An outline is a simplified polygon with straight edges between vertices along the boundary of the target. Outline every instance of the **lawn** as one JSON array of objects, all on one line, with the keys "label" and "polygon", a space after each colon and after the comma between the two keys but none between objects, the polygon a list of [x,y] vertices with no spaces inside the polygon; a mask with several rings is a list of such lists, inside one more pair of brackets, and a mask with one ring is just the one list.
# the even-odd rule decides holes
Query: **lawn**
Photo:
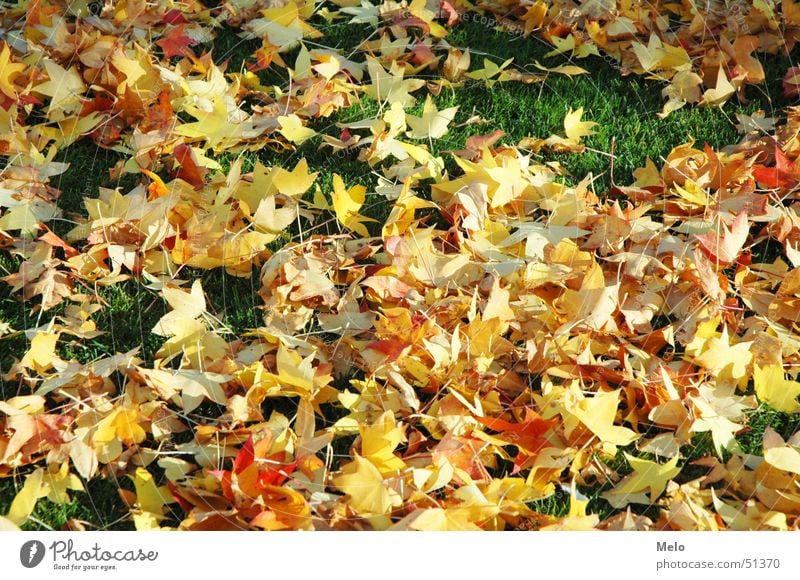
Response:
[{"label": "lawn", "polygon": [[[439,40],[432,22],[379,27],[325,2],[298,20],[320,31],[289,50],[263,50],[261,38],[241,39],[242,26],[261,17],[241,1],[241,15],[214,21],[196,5],[152,36],[185,44],[174,57],[117,25],[123,43],[143,42],[161,73],[142,68],[151,102],[134,104],[129,94],[83,86],[82,102],[47,112],[48,92],[39,85],[57,72],[15,53],[27,68],[6,96],[5,111],[14,100],[31,144],[43,129],[98,113],[104,121],[70,144],[54,138],[47,164],[15,151],[0,116],[0,189],[16,186],[11,169],[66,163],[66,170],[30,180],[61,192],[39,226],[0,221],[0,388],[6,406],[0,409],[0,512],[25,529],[256,529],[313,528],[525,529],[623,526],[628,512],[638,529],[796,528],[800,502],[788,491],[800,472],[797,328],[791,284],[794,197],[800,177],[790,139],[779,140],[785,154],[769,153],[773,130],[741,131],[742,119],[773,117],[781,124],[796,101],[782,81],[799,53],[757,54],[766,76],[713,106],[692,102],[661,118],[672,71],[638,75],[629,50],[620,58],[553,53],[553,26],[519,34],[520,11],[480,3],[487,18],[452,20]],[[367,86],[370,76],[300,71],[304,53],[321,66],[326,48],[356,63],[401,61],[422,86],[400,112],[424,119],[427,94],[439,112],[458,107],[441,136],[414,140],[390,131],[393,93],[381,101],[351,86]],[[192,106],[226,102],[199,80],[212,77],[210,62],[225,67],[229,97],[270,130],[246,138],[222,137],[216,144],[203,132],[231,130]],[[444,56],[469,50],[471,72],[508,62],[521,80],[441,79]],[[265,168],[294,170],[303,159],[317,179],[288,195]],[[502,242],[523,221],[554,228],[533,251],[524,236],[506,247]],[[685,256],[655,254],[633,232],[641,227],[684,248]],[[61,71],[98,69],[34,37]],[[67,283],[45,308],[39,263]],[[308,103],[318,88],[345,96],[324,116]],[[703,147],[719,152],[724,176],[703,181]],[[380,139],[418,145],[412,157],[378,156]],[[435,67],[416,67],[404,33],[440,59]],[[156,83],[171,87],[170,123],[156,120]],[[642,275],[620,273],[636,251],[662,265]],[[167,134],[152,151],[131,135],[149,125]],[[578,110],[594,124],[572,140],[564,118]],[[311,137],[275,132],[292,109]],[[28,442],[7,453],[22,430],[16,413],[36,422]],[[415,275],[414,251],[436,261],[435,271]],[[376,140],[335,149],[322,144],[354,136]],[[147,172],[119,170],[133,158],[152,161]],[[97,361],[136,351],[103,374]],[[470,145],[496,130],[503,133],[485,149]],[[107,196],[137,192],[131,209]],[[613,287],[611,310],[591,301]],[[259,49],[275,60],[251,73]],[[116,140],[97,133],[123,118]],[[414,203],[401,195],[404,175],[410,175]],[[672,151],[694,140],[691,162]],[[284,14],[264,17],[297,34]],[[688,504],[704,515],[689,523],[682,514]],[[785,450],[786,463],[768,461],[771,449]],[[35,498],[29,509],[11,506],[21,496]],[[652,162],[661,183],[641,177]],[[189,90],[163,70],[194,80]],[[0,219],[15,207],[1,195]],[[508,169],[520,155],[531,169]],[[582,67],[582,74],[560,74],[562,66]],[[199,134],[177,130],[199,120]],[[492,201],[508,185],[508,203]],[[756,497],[754,480],[770,488]],[[542,144],[559,134],[561,147]],[[342,319],[358,329],[336,330]],[[251,176],[232,186],[237,171]]]}]

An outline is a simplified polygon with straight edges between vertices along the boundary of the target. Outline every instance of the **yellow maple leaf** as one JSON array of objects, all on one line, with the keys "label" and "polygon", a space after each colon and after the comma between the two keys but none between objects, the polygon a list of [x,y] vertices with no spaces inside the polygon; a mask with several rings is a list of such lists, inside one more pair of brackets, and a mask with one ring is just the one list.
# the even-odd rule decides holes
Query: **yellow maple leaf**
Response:
[{"label": "yellow maple leaf", "polygon": [[176,334],[182,321],[186,319],[194,319],[203,315],[207,309],[201,279],[196,279],[193,283],[190,291],[175,287],[165,286],[162,290],[162,296],[173,309],[163,316],[153,328],[152,332],[161,336],[168,336]]},{"label": "yellow maple leaf", "polygon": [[800,404],[797,399],[800,395],[800,382],[786,379],[783,369],[779,364],[772,364],[761,367],[757,363],[754,367],[753,377],[756,395],[760,401],[769,405],[780,412],[793,413],[800,411]]},{"label": "yellow maple leaf", "polygon": [[38,468],[27,476],[23,487],[13,500],[6,518],[17,525],[22,525],[28,518],[34,509],[38,499],[46,497],[54,503],[63,504],[71,501],[67,490],[83,491],[84,487],[80,479],[69,471],[69,464],[65,462],[60,464],[54,463],[49,465],[45,468]]},{"label": "yellow maple leaf", "polygon": [[119,83],[117,87],[117,93],[121,95],[125,93],[126,88],[135,87],[140,79],[146,78],[148,71],[142,66],[143,62],[150,70],[152,68],[145,52],[140,50],[135,56],[132,50],[130,56],[122,50],[117,50],[112,54],[111,61],[115,68],[125,75],[126,80]]},{"label": "yellow maple leaf", "polygon": [[731,344],[726,326],[724,327],[722,333],[719,337],[713,336],[706,340],[701,353],[695,357],[695,362],[715,374],[718,380],[732,379],[740,384],[745,384],[748,376],[748,366],[752,360],[752,355],[749,349],[753,341],[748,341]]},{"label": "yellow maple leaf", "polygon": [[159,529],[159,522],[164,519],[164,505],[176,501],[166,486],[157,486],[152,475],[144,468],[138,467],[134,474],[130,476],[134,484],[136,496],[136,508],[133,514],[134,523],[138,531],[146,530]]},{"label": "yellow maple leaf", "polygon": [[270,234],[274,234],[274,238],[293,222],[297,216],[297,204],[295,203],[285,205],[276,209],[275,196],[268,196],[261,200],[255,213],[252,218],[252,222],[258,231]]},{"label": "yellow maple leaf", "polygon": [[53,362],[59,359],[55,351],[60,334],[56,332],[39,331],[31,341],[31,345],[20,363],[23,367],[32,369],[41,374],[53,367]]},{"label": "yellow maple leaf", "polygon": [[692,71],[679,71],[671,80],[671,84],[663,89],[662,95],[668,98],[662,110],[658,115],[661,118],[665,118],[671,113],[681,108],[688,103],[696,103],[700,101],[701,97],[701,91],[702,79],[699,75]]},{"label": "yellow maple leaf", "polygon": [[279,133],[284,136],[287,140],[298,145],[301,144],[316,134],[314,130],[304,126],[300,117],[295,114],[291,114],[287,116],[279,116],[278,121],[280,125]]},{"label": "yellow maple leaf", "polygon": [[240,206],[245,214],[249,216],[256,210],[262,199],[268,196],[273,195],[277,192],[274,182],[275,168],[269,168],[263,165],[260,161],[256,161],[255,167],[253,169],[251,182],[242,181],[238,182],[235,191],[235,197],[241,202]]},{"label": "yellow maple leaf", "polygon": [[[408,527],[413,530],[428,531],[475,531],[483,529],[503,529],[492,524],[492,520],[497,520],[502,508],[497,504],[505,501],[501,498],[489,498],[488,489],[486,495],[474,482],[461,487],[452,494],[453,503],[444,508],[433,508],[415,513],[412,521]],[[505,491],[515,494],[514,489],[509,489],[500,481],[500,487],[506,487]],[[496,484],[492,487],[498,488]]]},{"label": "yellow maple leaf", "polygon": [[589,74],[589,72],[583,68],[573,65],[563,65],[552,67],[548,67],[543,65],[537,61],[533,61],[533,65],[540,70],[553,73],[561,74],[572,77],[578,75]]},{"label": "yellow maple leaf", "polygon": [[713,198],[709,195],[707,191],[692,181],[686,180],[685,187],[681,187],[678,183],[673,184],[674,191],[683,199],[691,204],[702,206],[708,206],[714,203]]},{"label": "yellow maple leaf", "polygon": [[433,208],[438,208],[437,204],[417,197],[410,188],[411,182],[410,178],[407,178],[400,193],[393,206],[390,215],[386,219],[382,228],[382,236],[387,237],[393,235],[402,235],[417,222],[415,215],[416,209]]},{"label": "yellow maple leaf", "polygon": [[14,205],[0,217],[0,230],[9,231],[20,230],[25,236],[33,237],[40,228],[41,224],[50,220],[59,214],[58,208],[53,204],[35,198],[33,199],[23,199],[16,203],[16,199]]},{"label": "yellow maple leaf", "polygon": [[8,97],[15,100],[17,97],[17,89],[13,82],[14,78],[21,74],[26,68],[25,64],[11,62],[11,56],[10,49],[7,43],[3,43],[0,53],[0,91]]},{"label": "yellow maple leaf", "polygon": [[248,215],[257,209],[262,200],[279,193],[294,198],[302,196],[313,184],[318,174],[317,172],[309,173],[306,159],[301,159],[292,171],[279,167],[269,168],[257,161],[253,171],[251,184],[243,181],[238,183],[235,195],[246,206],[241,209]]},{"label": "yellow maple leaf", "polygon": [[427,8],[428,4],[427,0],[413,0],[408,7],[408,11],[414,16],[420,19],[427,25],[430,35],[437,38],[443,38],[447,35],[448,31],[435,20],[439,14]]},{"label": "yellow maple leaf", "polygon": [[462,508],[460,506],[447,509],[441,508],[421,509],[415,512],[415,519],[408,525],[408,529],[420,531],[479,531],[482,529],[471,520],[475,519],[469,508]]},{"label": "yellow maple leaf", "polygon": [[312,391],[314,387],[315,368],[312,365],[314,358],[313,353],[304,358],[294,351],[288,349],[281,343],[279,347],[276,359],[278,371],[278,378],[283,384],[300,389],[299,393],[307,393]]},{"label": "yellow maple leaf", "polygon": [[734,422],[741,420],[745,411],[754,406],[754,402],[748,401],[753,397],[742,397],[735,394],[736,385],[730,382],[715,381],[710,383],[702,384],[697,387],[697,394],[688,397],[694,409],[695,418],[690,429],[694,432],[711,432],[713,442],[717,453],[721,458],[724,448],[732,451],[738,448],[738,444],[735,438],[735,434],[743,429],[744,425]]},{"label": "yellow maple leaf", "polygon": [[420,79],[404,79],[404,69],[393,62],[388,73],[376,58],[367,56],[367,68],[372,84],[362,86],[362,90],[370,97],[379,102],[399,103],[404,107],[412,105],[416,99],[410,94],[425,85],[424,81]]},{"label": "yellow maple leaf", "polygon": [[375,220],[361,215],[358,213],[363,205],[366,195],[366,188],[361,185],[355,185],[347,189],[342,179],[338,174],[334,174],[333,182],[332,203],[338,220],[345,227],[355,232],[363,237],[369,237],[369,232],[362,222],[374,222]]},{"label": "yellow maple leaf", "polygon": [[452,122],[459,107],[452,107],[439,111],[429,95],[426,98],[423,109],[422,116],[418,117],[410,114],[406,115],[406,120],[411,129],[406,134],[413,139],[438,139],[447,133],[449,123]]},{"label": "yellow maple leaf", "polygon": [[215,95],[212,100],[212,109],[208,111],[194,106],[187,106],[185,110],[198,120],[197,121],[177,126],[174,130],[175,134],[184,136],[201,141],[205,141],[205,146],[218,151],[223,149],[238,141],[241,137],[243,128],[241,123],[232,122],[229,116],[226,100],[220,95]]},{"label": "yellow maple leaf", "polygon": [[711,106],[722,105],[735,93],[736,89],[731,83],[725,72],[724,67],[719,67],[716,86],[708,89],[704,92],[701,104]]},{"label": "yellow maple leaf", "polygon": [[118,406],[108,415],[99,422],[94,437],[95,443],[107,443],[118,440],[128,445],[138,444],[146,438],[146,433],[140,424],[149,420],[146,417],[142,416],[138,409]]},{"label": "yellow maple leaf", "polygon": [[195,368],[200,367],[204,358],[219,358],[227,346],[224,339],[214,332],[209,330],[209,322],[214,320],[206,311],[206,304],[201,280],[196,279],[190,291],[169,286],[162,287],[162,295],[173,309],[162,317],[152,329],[153,334],[169,337],[156,354],[157,358],[167,361],[178,355],[183,355],[185,361]]},{"label": "yellow maple leaf", "polygon": [[43,481],[47,488],[47,498],[51,501],[58,504],[65,504],[70,502],[70,497],[67,490],[80,491],[84,491],[84,486],[80,479],[69,471],[69,462],[64,462],[60,464],[55,463],[49,464],[43,476]]},{"label": "yellow maple leaf", "polygon": [[490,87],[494,85],[494,83],[501,79],[497,77],[513,62],[513,58],[508,59],[499,65],[490,60],[485,58],[483,63],[484,65],[482,69],[479,69],[466,73],[466,76],[474,80],[483,80]]},{"label": "yellow maple leaf", "polygon": [[46,58],[43,63],[47,73],[49,80],[34,87],[33,91],[50,97],[47,109],[47,115],[51,120],[56,121],[63,119],[67,114],[75,112],[81,103],[81,95],[85,92],[86,87],[80,75],[75,67],[66,69]]},{"label": "yellow maple leaf", "polygon": [[784,441],[782,437],[772,429],[768,427],[765,431],[763,438],[764,456],[764,460],[771,466],[783,471],[797,475],[800,475],[800,449],[796,445],[792,445]]},{"label": "yellow maple leaf", "polygon": [[12,502],[8,512],[5,517],[15,524],[20,525],[24,524],[34,509],[37,501],[41,498],[46,496],[48,492],[48,487],[44,482],[44,468],[38,468],[26,477],[23,487],[17,494]]},{"label": "yellow maple leaf", "polygon": [[385,411],[373,425],[365,425],[360,427],[362,442],[362,455],[374,464],[382,474],[387,475],[404,468],[405,464],[401,458],[394,454],[395,449],[405,438],[402,427],[396,424],[393,411]]},{"label": "yellow maple leaf", "polygon": [[583,324],[593,329],[600,329],[606,327],[614,328],[613,313],[617,310],[619,301],[619,284],[606,285],[603,269],[593,261],[584,278],[578,291],[566,290],[559,306],[572,322]]},{"label": "yellow maple leaf", "polygon": [[281,167],[273,168],[272,183],[279,193],[292,197],[297,197],[303,195],[313,184],[319,172],[309,173],[307,160],[303,157],[291,172]]},{"label": "yellow maple leaf", "polygon": [[197,408],[206,398],[218,404],[226,406],[228,399],[221,385],[231,379],[228,375],[186,369],[174,372],[173,380],[173,387],[181,392],[181,400],[185,411],[190,412]]},{"label": "yellow maple leaf", "polygon": [[387,486],[380,471],[373,463],[366,459],[356,455],[353,461],[343,466],[341,474],[333,478],[334,485],[349,496],[348,503],[359,513],[363,515],[384,515],[390,512],[393,508],[401,505],[402,499],[398,493]]},{"label": "yellow maple leaf", "polygon": [[584,425],[605,443],[610,443],[614,445],[626,445],[640,438],[635,432],[627,428],[614,425],[619,401],[619,391],[599,392],[590,398],[582,397],[570,410]]},{"label": "yellow maple leaf", "polygon": [[554,35],[550,37],[550,41],[556,48],[543,56],[546,58],[569,52],[576,58],[585,58],[591,55],[599,55],[597,47],[593,42],[580,39],[576,40],[576,35],[570,34],[565,39]]},{"label": "yellow maple leaf", "polygon": [[582,107],[574,111],[570,108],[563,122],[565,131],[567,138],[576,142],[580,142],[581,138],[595,134],[593,127],[599,125],[595,122],[591,121],[581,121],[584,110]]},{"label": "yellow maple leaf", "polygon": [[[634,457],[625,453],[626,458],[633,469],[632,473],[621,480],[614,489],[603,493],[602,497],[608,501],[614,508],[621,508],[626,506],[630,503],[653,503],[664,491],[668,482],[678,475],[682,469],[677,466],[678,456],[663,465],[656,462]],[[643,491],[649,490],[649,498],[645,497]]]},{"label": "yellow maple leaf", "polygon": [[645,71],[669,70],[670,71],[683,71],[690,70],[692,66],[691,58],[683,47],[664,44],[656,34],[652,33],[647,46],[637,42],[634,42],[631,47],[642,66]]},{"label": "yellow maple leaf", "polygon": [[303,38],[318,38],[322,35],[303,19],[310,17],[307,3],[301,2],[289,2],[284,5],[264,9],[260,11],[265,18],[253,19],[246,23],[244,29],[249,32],[248,38],[265,38],[273,47],[278,47],[281,52],[295,48]]}]

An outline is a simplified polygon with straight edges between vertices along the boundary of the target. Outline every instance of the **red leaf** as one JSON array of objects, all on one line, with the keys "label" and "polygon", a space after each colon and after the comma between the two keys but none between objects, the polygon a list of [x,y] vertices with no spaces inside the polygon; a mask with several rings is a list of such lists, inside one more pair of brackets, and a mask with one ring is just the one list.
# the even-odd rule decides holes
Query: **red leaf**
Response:
[{"label": "red leaf", "polygon": [[2,93],[0,93],[0,106],[4,111],[8,111],[11,107],[11,106],[17,102],[17,100],[6,96]]},{"label": "red leaf", "polygon": [[250,435],[246,443],[242,447],[238,453],[234,461],[233,472],[237,474],[241,473],[245,469],[253,463],[255,458],[254,449],[254,445],[252,435]]},{"label": "red leaf", "polygon": [[171,481],[167,481],[167,486],[170,491],[172,496],[187,513],[191,512],[193,508],[192,504],[180,495],[177,486]]},{"label": "red leaf", "polygon": [[259,486],[263,489],[269,486],[280,486],[284,484],[289,477],[298,466],[298,461],[296,460],[289,464],[280,464],[275,467],[268,463],[266,469],[260,470],[257,481]]},{"label": "red leaf", "polygon": [[723,264],[731,264],[736,260],[749,234],[749,226],[746,212],[742,211],[735,217],[730,231],[723,222],[722,227],[724,231],[721,236],[715,232],[711,232],[696,236],[701,245],[701,248],[707,256],[713,260]]},{"label": "red leaf", "polygon": [[170,33],[155,43],[164,50],[164,58],[170,58],[176,56],[184,56],[191,51],[188,49],[199,42],[183,34],[184,29],[184,25],[182,24],[170,31]]},{"label": "red leaf", "polygon": [[774,167],[767,167],[763,165],[755,165],[753,172],[755,179],[765,187],[770,189],[781,188],[789,189],[795,186],[800,180],[800,173],[795,163],[788,159],[777,145],[775,147],[775,163]]},{"label": "red leaf", "polygon": [[500,432],[499,438],[518,447],[520,452],[515,460],[514,474],[523,469],[527,461],[550,443],[546,437],[559,423],[559,419],[544,420],[532,409],[526,408],[524,421],[520,423],[512,423],[501,419],[488,417],[475,417],[480,423],[493,430]]},{"label": "red leaf", "polygon": [[17,99],[19,104],[24,105],[43,105],[43,102],[38,98],[32,95],[21,95]]},{"label": "red leaf", "polygon": [[147,108],[144,118],[139,126],[140,130],[145,133],[155,130],[163,130],[170,126],[175,115],[171,103],[169,91],[163,90],[159,93],[158,100]]},{"label": "red leaf", "polygon": [[234,494],[232,486],[232,479],[231,472],[227,470],[209,470],[208,474],[217,478],[220,482],[224,496],[230,500],[234,500]]},{"label": "red leaf", "polygon": [[121,117],[114,117],[103,123],[90,133],[90,137],[100,146],[109,147],[121,138],[122,132],[126,127],[125,122]]},{"label": "red leaf", "polygon": [[[471,436],[456,436],[449,430],[431,452],[434,464],[438,464],[440,458],[445,457],[450,464],[466,472],[472,480],[486,482],[490,481],[491,477],[481,459],[481,451],[486,445],[485,441]],[[457,482],[462,480],[457,473],[454,478]]]},{"label": "red leaf", "polygon": [[186,23],[187,21],[180,10],[175,9],[171,9],[163,16],[163,21],[168,24],[179,24]]},{"label": "red leaf", "polygon": [[438,64],[438,59],[431,49],[427,46],[423,44],[416,44],[412,50],[412,60],[416,66],[429,66],[433,67],[434,64]]},{"label": "red leaf", "polygon": [[174,147],[173,156],[179,164],[179,168],[176,173],[176,177],[180,178],[191,184],[195,189],[199,189],[203,187],[205,170],[197,165],[191,147],[182,143]]},{"label": "red leaf", "polygon": [[378,351],[387,356],[387,363],[396,360],[400,355],[411,343],[403,340],[395,339],[388,339],[386,340],[380,340],[368,344],[365,348]]},{"label": "red leaf", "polygon": [[93,112],[97,111],[104,112],[109,111],[113,108],[114,100],[102,95],[95,95],[92,100],[84,102],[80,114],[81,117],[86,116]]}]

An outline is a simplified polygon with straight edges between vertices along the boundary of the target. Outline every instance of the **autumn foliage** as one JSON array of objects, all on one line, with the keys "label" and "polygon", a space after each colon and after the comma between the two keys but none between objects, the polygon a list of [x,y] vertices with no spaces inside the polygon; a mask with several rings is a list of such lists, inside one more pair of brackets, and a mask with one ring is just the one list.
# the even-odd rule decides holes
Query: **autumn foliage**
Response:
[{"label": "autumn foliage", "polygon": [[[596,191],[591,177],[569,181],[539,151],[582,153],[597,126],[583,108],[567,109],[560,133],[508,144],[493,127],[467,140],[460,150],[438,155],[433,145],[469,112],[438,107],[433,97],[468,83],[542,83],[550,76],[588,74],[576,64],[528,69],[473,56],[446,43],[461,16],[480,10],[515,33],[546,39],[556,53],[579,59],[601,54],[622,69],[664,84],[662,118],[685,106],[721,106],[765,81],[763,54],[791,51],[800,31],[800,5],[790,0],[731,3],[514,1],[396,3],[233,0],[213,8],[197,2],[107,2],[100,16],[87,15],[68,2],[22,1],[0,14],[0,156],[0,249],[16,266],[1,282],[37,313],[38,326],[16,330],[0,319],[0,343],[23,332],[27,350],[3,371],[5,400],[0,401],[0,477],[18,477],[23,484],[0,524],[23,525],[40,498],[65,503],[95,477],[125,478],[133,484],[119,490],[137,529],[292,529],[464,530],[541,529],[796,529],[800,521],[800,433],[785,439],[771,428],[764,431],[761,455],[745,454],[737,441],[757,409],[799,413],[800,218],[798,212],[800,108],[789,107],[780,118],[742,117],[743,139],[720,150],[690,140],[637,170],[632,181]],[[96,360],[80,360],[66,347],[110,336],[94,319],[105,306],[96,290],[134,279],[162,297],[164,314],[151,329],[161,344],[151,358],[136,349]],[[57,182],[68,167],[56,157],[79,139],[122,154],[109,178],[133,177],[137,184],[84,196],[82,213],[64,216]],[[254,275],[261,325],[237,337],[211,308],[201,280],[186,273],[213,269],[244,278]],[[382,178],[377,193],[332,168],[314,168],[303,157],[308,141],[335,155],[352,155]],[[319,23],[336,18],[369,27],[358,57],[320,46]],[[238,72],[211,48],[222,25],[259,44]],[[380,102],[378,115],[324,130],[319,122],[364,99]],[[535,506],[556,493],[570,495],[567,515],[546,515]],[[286,163],[245,165],[246,153],[273,150]],[[590,487],[610,506],[601,518],[583,494]],[[797,69],[789,69],[782,83],[788,96],[800,94]],[[699,436],[711,440],[707,454],[687,457]],[[375,197],[390,208],[381,220],[368,214]],[[266,82],[263,71],[278,71],[289,81],[281,87]],[[321,222],[335,222],[339,233],[320,234]]]}]

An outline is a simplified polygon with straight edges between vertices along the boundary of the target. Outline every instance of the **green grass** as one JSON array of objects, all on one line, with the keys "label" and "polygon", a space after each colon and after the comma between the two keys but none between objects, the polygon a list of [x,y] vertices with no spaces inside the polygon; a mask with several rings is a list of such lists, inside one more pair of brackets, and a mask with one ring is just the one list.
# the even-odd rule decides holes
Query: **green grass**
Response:
[{"label": "green grass", "polygon": [[[22,527],[23,530],[59,530],[64,528],[71,519],[85,522],[86,530],[133,530],[134,526],[126,507],[120,498],[118,490],[122,488],[133,490],[133,486],[126,480],[95,479],[89,482],[84,482],[85,492],[70,491],[70,501],[61,505],[44,498],[39,500],[31,517]],[[22,477],[0,479],[0,513],[7,513],[14,496],[21,489],[24,479]]]},{"label": "green grass", "polygon": [[[487,120],[487,124],[456,126],[433,146],[436,154],[463,147],[467,137],[500,128],[507,133],[501,143],[514,144],[526,136],[544,138],[563,130],[562,121],[569,108],[584,107],[584,119],[598,122],[597,134],[585,140],[589,150],[583,154],[544,153],[538,160],[561,162],[570,173],[569,180],[575,183],[591,172],[596,178],[594,187],[601,195],[611,187],[611,147],[615,143],[614,182],[629,184],[633,171],[651,157],[658,164],[672,148],[693,138],[716,148],[736,142],[735,114],[764,109],[770,117],[788,104],[782,96],[779,81],[791,58],[784,56],[767,59],[767,85],[747,88],[748,103],[729,102],[724,109],[687,107],[662,120],[656,116],[663,104],[661,84],[636,77],[622,78],[616,68],[604,59],[594,58],[574,62],[592,73],[574,78],[553,74],[540,84],[498,83],[489,90],[481,83],[470,81],[455,91],[446,90],[434,99],[439,108],[459,106],[454,126],[474,115]],[[168,308],[156,294],[134,279],[108,288],[85,288],[83,292],[98,292],[106,307],[94,317],[104,335],[62,349],[61,356],[85,362],[141,346],[140,356],[150,363],[163,340],[149,331]],[[126,192],[138,179],[130,175],[114,183],[107,170],[123,157],[84,140],[61,152],[56,160],[70,163],[69,169],[51,183],[63,193],[58,203],[65,215],[52,226],[60,235],[71,229],[73,215],[84,215],[83,199],[97,196],[100,187],[120,187]],[[87,493],[73,492],[70,504],[60,505],[40,500],[28,529],[59,529],[71,518],[88,520],[101,529],[131,529],[117,491],[119,486],[130,487],[127,481],[96,480],[87,484]],[[515,65],[529,72],[541,72],[531,66],[535,60],[552,67],[566,62],[565,57],[544,58],[550,48],[537,39],[513,36],[472,23],[455,28],[447,39],[452,46],[471,49],[473,69],[482,67],[483,57],[499,62],[514,56]],[[257,271],[249,278],[234,278],[220,270],[193,273],[202,278],[211,312],[237,335],[260,324]],[[348,185],[360,183],[372,189],[377,182],[376,174],[354,158],[330,156],[318,136],[286,156],[267,149],[245,155],[243,171],[250,171],[256,162],[292,167],[305,156],[312,170],[321,172],[318,182],[327,193],[334,173],[340,174]],[[800,418],[761,408],[750,417],[746,429],[738,438],[745,452],[757,453],[764,430],[769,426],[786,437],[800,428]],[[228,60],[228,72],[241,71],[259,42],[241,40],[231,29],[223,28],[212,48],[216,60]],[[358,43],[369,34],[345,24],[326,25],[323,21],[316,24],[327,36],[316,43],[340,49],[354,60],[363,60]],[[37,324],[38,315],[0,283],[0,319],[19,331]],[[318,132],[339,136],[338,124],[380,114],[379,104],[363,99],[332,117],[311,124]],[[20,334],[0,340],[0,369],[7,369],[13,359],[23,357],[28,344]],[[531,504],[536,511],[562,517],[569,511],[569,494],[560,489],[555,495]],[[600,496],[605,487],[596,486],[579,489],[589,500],[589,511],[605,517],[615,512]],[[688,462],[713,453],[710,438],[702,433],[683,450]],[[0,513],[5,513],[22,480],[20,475],[0,480]],[[363,213],[377,219],[387,216],[389,205],[380,195],[369,196]],[[286,72],[274,68],[258,73],[263,83],[286,85]],[[0,253],[0,276],[16,271],[18,264],[5,253]],[[623,476],[630,469],[621,453],[606,462]],[[335,220],[324,220],[324,224],[303,234],[339,232]],[[17,394],[19,385],[0,381],[3,399]],[[657,506],[633,506],[635,511],[656,518]],[[300,235],[295,228],[271,249]],[[705,468],[689,467],[687,476],[702,476]],[[293,65],[297,50],[284,54],[286,62]],[[225,154],[219,160],[225,169],[234,157]],[[419,91],[419,104],[409,112],[419,113],[425,92]],[[337,452],[346,453],[347,446],[337,442]],[[46,320],[59,309],[41,318]]]},{"label": "green grass", "polygon": [[52,228],[55,233],[62,236],[75,226],[73,218],[76,215],[86,215],[83,200],[87,198],[98,198],[100,187],[114,188],[119,187],[125,192],[136,184],[137,175],[125,175],[119,180],[112,180],[108,172],[119,160],[125,160],[124,156],[114,151],[98,147],[89,139],[82,139],[59,152],[54,161],[69,163],[69,168],[62,174],[53,178],[49,184],[63,192],[57,204],[64,214],[61,218],[54,220]]},{"label": "green grass", "polygon": [[800,429],[800,414],[789,414],[777,411],[765,405],[763,405],[748,417],[746,428],[737,438],[743,452],[750,454],[761,455],[763,435],[767,428],[775,430],[785,441]]},{"label": "green grass", "polygon": [[139,356],[150,361],[165,339],[150,332],[160,318],[168,311],[168,307],[155,293],[136,280],[129,280],[109,287],[84,288],[83,292],[99,296],[105,307],[93,317],[98,328],[106,333],[94,338],[71,342],[69,346],[61,348],[61,356],[67,360],[74,358],[80,362],[85,363],[120,352],[126,352],[138,347],[140,348]]}]

